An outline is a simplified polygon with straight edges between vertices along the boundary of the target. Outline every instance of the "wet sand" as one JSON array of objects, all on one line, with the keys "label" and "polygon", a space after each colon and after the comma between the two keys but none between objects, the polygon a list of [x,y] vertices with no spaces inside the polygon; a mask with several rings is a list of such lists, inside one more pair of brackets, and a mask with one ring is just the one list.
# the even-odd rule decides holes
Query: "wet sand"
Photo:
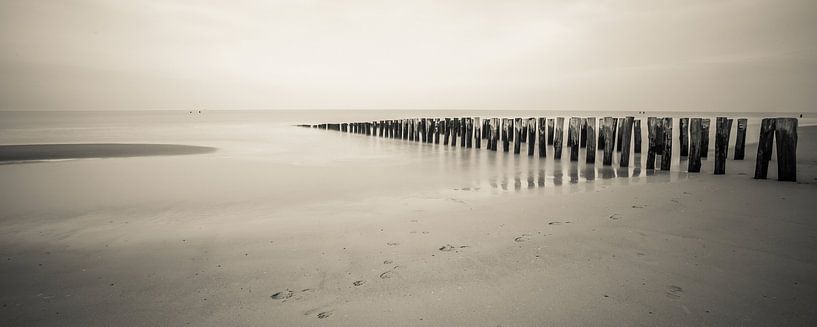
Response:
[{"label": "wet sand", "polygon": [[[0,172],[6,186],[0,198],[4,207],[0,228],[0,321],[5,325],[141,326],[168,325],[222,326],[226,325],[461,326],[622,325],[675,326],[698,325],[807,325],[817,319],[817,204],[814,200],[817,193],[814,128],[802,128],[798,157],[801,183],[753,180],[743,172],[754,162],[728,162],[726,176],[665,172],[527,189],[523,178],[509,176],[507,180],[524,186],[506,190],[448,180],[426,187],[411,183],[415,162],[386,167],[285,166],[279,163],[247,163],[200,157],[136,158],[3,166]],[[259,178],[258,169],[286,171],[289,177]],[[127,177],[135,165],[156,173],[151,176]],[[312,176],[327,184],[323,191],[302,176]],[[246,191],[256,183],[271,186],[263,191]],[[376,183],[391,178],[392,189]]]},{"label": "wet sand", "polygon": [[80,159],[85,158],[112,158],[150,156],[188,155],[215,152],[216,148],[210,147],[170,144],[27,144],[23,145],[0,145],[0,162],[18,162],[48,160]]}]

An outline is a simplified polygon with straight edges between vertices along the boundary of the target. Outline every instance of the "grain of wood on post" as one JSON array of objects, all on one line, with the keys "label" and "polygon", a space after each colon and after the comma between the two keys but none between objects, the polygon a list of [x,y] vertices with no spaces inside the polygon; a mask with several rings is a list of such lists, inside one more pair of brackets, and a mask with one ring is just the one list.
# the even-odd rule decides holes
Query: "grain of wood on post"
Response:
[{"label": "grain of wood on post", "polygon": [[474,125],[474,136],[475,134],[474,143],[474,148],[478,148],[477,149],[481,148],[481,145],[483,137],[483,126],[479,117],[475,117],[474,120],[473,127]]},{"label": "grain of wood on post", "polygon": [[734,160],[743,160],[745,156],[745,144],[747,124],[748,122],[746,118],[741,118],[737,120],[735,149],[734,156]]},{"label": "grain of wood on post", "polygon": [[562,155],[562,146],[564,134],[563,130],[564,126],[564,119],[565,118],[561,117],[556,118],[554,133],[554,160],[560,160]]},{"label": "grain of wood on post", "polygon": [[769,162],[771,158],[773,150],[773,144],[775,133],[775,129],[776,119],[770,118],[766,118],[761,120],[761,124],[757,152],[754,179],[766,179],[767,177]]},{"label": "grain of wood on post", "polygon": [[547,123],[546,118],[538,118],[538,143],[539,141],[538,151],[539,157],[542,158],[546,157],[547,145],[547,136],[546,129]]},{"label": "grain of wood on post", "polygon": [[537,131],[536,126],[536,118],[528,118],[527,123],[527,130],[528,138],[527,136],[528,154],[530,156],[534,156],[536,140]]},{"label": "grain of wood on post", "polygon": [[641,154],[642,152],[642,139],[641,120],[637,118],[634,122],[634,153],[637,154]]},{"label": "grain of wood on post", "polygon": [[689,127],[689,118],[680,118],[679,125],[679,135],[680,157],[684,157],[688,156],[689,142],[689,137],[688,133]]},{"label": "grain of wood on post", "polygon": [[702,118],[691,118],[689,124],[689,133],[690,139],[688,157],[688,172],[700,172],[701,167],[702,135]]},{"label": "grain of wood on post", "polygon": [[720,175],[725,174],[725,167],[728,154],[728,148],[731,129],[731,120],[724,117],[716,117],[716,131],[715,156],[714,175]]},{"label": "grain of wood on post", "polygon": [[796,182],[796,150],[798,138],[797,134],[798,122],[797,118],[777,118],[775,122],[775,133],[777,154],[778,176],[778,181],[789,181]]},{"label": "grain of wood on post", "polygon": [[622,123],[621,138],[621,154],[619,162],[620,167],[628,167],[629,165],[630,150],[631,146],[632,129],[633,125],[634,117],[629,116],[624,118]]},{"label": "grain of wood on post", "polygon": [[595,164],[596,144],[596,137],[595,133],[596,127],[596,117],[590,117],[585,119],[586,135],[586,163],[591,164]]},{"label": "grain of wood on post", "polygon": [[578,161],[580,136],[579,135],[581,128],[581,119],[577,117],[572,117],[569,119],[568,130],[568,146],[570,150],[570,154],[569,161]]},{"label": "grain of wood on post", "polygon": [[605,117],[602,121],[601,133],[604,133],[603,166],[611,166],[613,160],[614,142],[612,141],[614,138],[616,119],[611,117]]},{"label": "grain of wood on post", "polygon": [[514,149],[513,153],[515,154],[519,154],[521,150],[521,146],[523,134],[523,128],[522,119],[520,118],[516,118],[512,121],[514,121],[513,136],[514,134]]},{"label": "grain of wood on post", "polygon": [[708,119],[702,119],[702,145],[701,158],[708,158],[709,147],[710,139],[710,125],[711,121],[707,118]]},{"label": "grain of wood on post", "polygon": [[587,143],[587,118],[581,118],[580,127],[580,140],[579,142],[580,148],[585,148]]},{"label": "grain of wood on post", "polygon": [[663,148],[661,156],[661,170],[669,171],[671,169],[672,155],[672,149],[673,141],[672,143],[673,128],[672,117],[664,117],[662,120],[661,129],[663,136]]},{"label": "grain of wood on post", "polygon": [[552,119],[547,119],[547,144],[549,145],[553,145],[554,143],[554,129],[555,123],[554,119],[550,118]]}]

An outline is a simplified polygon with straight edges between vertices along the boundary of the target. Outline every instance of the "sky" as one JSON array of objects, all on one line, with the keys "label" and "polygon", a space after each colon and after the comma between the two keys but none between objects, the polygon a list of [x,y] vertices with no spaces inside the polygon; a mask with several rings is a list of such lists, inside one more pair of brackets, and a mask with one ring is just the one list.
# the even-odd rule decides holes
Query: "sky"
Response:
[{"label": "sky", "polygon": [[515,1],[455,0],[351,1],[69,0],[0,0],[0,110],[283,109],[416,109],[617,110],[817,112],[817,0],[775,0]]}]

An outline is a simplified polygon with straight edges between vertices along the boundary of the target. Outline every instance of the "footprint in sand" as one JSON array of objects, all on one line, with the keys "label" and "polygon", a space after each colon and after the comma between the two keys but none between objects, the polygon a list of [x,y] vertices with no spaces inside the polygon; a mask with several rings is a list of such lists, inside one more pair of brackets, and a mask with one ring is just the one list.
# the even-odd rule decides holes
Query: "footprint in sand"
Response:
[{"label": "footprint in sand", "polygon": [[396,246],[400,244],[401,243],[395,242],[388,242],[387,245],[392,246]]},{"label": "footprint in sand", "polygon": [[399,266],[394,266],[394,268],[390,270],[384,272],[379,275],[380,278],[383,279],[388,279],[396,276],[397,274],[397,270],[401,267]]},{"label": "footprint in sand", "polygon": [[322,319],[327,318],[333,315],[333,311],[325,311],[327,312],[322,312],[317,314],[317,318]]},{"label": "footprint in sand", "polygon": [[524,242],[529,240],[531,236],[530,234],[523,234],[520,236],[515,238],[514,241],[517,242]]},{"label": "footprint in sand", "polygon": [[561,225],[562,223],[563,222],[555,221],[551,221],[553,222],[549,222],[548,225]]},{"label": "footprint in sand", "polygon": [[464,246],[455,246],[448,244],[445,245],[439,248],[439,250],[444,252],[448,252],[463,248],[467,248],[469,246],[462,245]]},{"label": "footprint in sand", "polygon": [[360,280],[359,280],[352,283],[354,284],[352,285],[357,286],[361,286],[366,283],[364,282],[366,281]]},{"label": "footprint in sand", "polygon": [[391,264],[394,262],[391,260],[384,260],[383,264]]},{"label": "footprint in sand", "polygon": [[683,292],[683,290],[680,286],[669,285],[665,294],[668,298],[678,300],[676,299],[680,299]]},{"label": "footprint in sand", "polygon": [[299,291],[295,291],[288,289],[283,291],[277,292],[271,295],[270,298],[276,300],[282,300],[282,302],[286,302],[291,299],[292,300],[296,300],[298,295],[304,293],[308,293],[313,291],[313,289],[307,288]]},{"label": "footprint in sand", "polygon": [[614,214],[609,216],[609,219],[613,220],[617,220],[621,219],[621,216],[618,214]]}]

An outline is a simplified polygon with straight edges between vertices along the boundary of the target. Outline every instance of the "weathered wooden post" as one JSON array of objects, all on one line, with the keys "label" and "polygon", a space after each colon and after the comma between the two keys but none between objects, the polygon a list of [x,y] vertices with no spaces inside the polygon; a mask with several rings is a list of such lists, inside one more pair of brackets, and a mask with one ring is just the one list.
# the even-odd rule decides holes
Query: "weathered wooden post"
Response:
[{"label": "weathered wooden post", "polygon": [[514,130],[513,128],[514,136],[514,154],[519,154],[521,150],[521,145],[523,134],[522,118],[515,118],[514,121]]},{"label": "weathered wooden post", "polygon": [[435,118],[433,122],[434,130],[433,128],[434,136],[434,144],[439,144],[440,138],[440,131],[441,127],[440,124],[440,119],[436,118]]},{"label": "weathered wooden post", "polygon": [[585,119],[585,125],[586,151],[586,163],[591,164],[595,164],[596,144],[596,137],[595,133],[596,119],[595,117],[590,117]]},{"label": "weathered wooden post", "polygon": [[427,122],[425,118],[421,118],[419,119],[418,120],[418,131],[419,137],[418,142],[425,143],[427,143],[427,128],[426,124]]},{"label": "weathered wooden post", "polygon": [[466,118],[466,147],[468,148],[472,148],[473,144],[474,128],[473,119],[469,117],[470,118]]},{"label": "weathered wooden post", "polygon": [[483,139],[482,128],[481,122],[479,117],[475,117],[473,127],[474,125],[474,137],[475,135],[474,142],[474,148],[480,149],[481,145],[481,140]]},{"label": "weathered wooden post", "polygon": [[542,158],[546,157],[547,138],[546,129],[546,118],[538,118],[538,135],[539,147],[538,151],[539,153],[539,157]]},{"label": "weathered wooden post", "polygon": [[452,125],[451,140],[451,144],[449,145],[456,147],[457,143],[457,139],[458,137],[462,138],[463,137],[459,134],[460,130],[460,126],[461,122],[460,122],[459,118],[453,118]]},{"label": "weathered wooden post", "polygon": [[535,151],[536,137],[536,118],[528,118],[527,123],[528,141],[527,139],[528,149],[528,155],[533,156]]},{"label": "weathered wooden post", "polygon": [[758,148],[756,160],[756,165],[754,177],[756,179],[767,179],[768,166],[772,155],[775,132],[776,119],[770,118],[764,118],[761,122],[761,128],[759,138]]},{"label": "weathered wooden post", "polygon": [[[662,155],[663,153],[664,146],[663,127],[663,119],[661,118],[657,118],[656,123],[656,147],[655,151],[656,155]],[[659,169],[660,167],[660,161],[659,163]]]},{"label": "weathered wooden post", "polygon": [[502,118],[502,133],[503,151],[508,153],[510,149],[508,127],[509,121],[510,120],[506,118]]},{"label": "weathered wooden post", "polygon": [[450,139],[451,127],[450,129],[451,122],[450,118],[445,118],[444,121],[444,131],[443,129],[444,134],[443,145],[447,145],[450,144]]},{"label": "weathered wooden post", "polygon": [[710,119],[706,118],[708,119],[702,119],[702,148],[701,146],[702,151],[701,154],[702,158],[708,158],[709,141],[710,139],[709,134],[710,136]]},{"label": "weathered wooden post", "polygon": [[619,152],[621,151],[622,142],[622,138],[624,118],[618,118],[617,121],[616,143],[616,151]]},{"label": "weathered wooden post", "polygon": [[581,148],[585,148],[587,143],[587,118],[581,118],[580,125],[580,144],[579,144]]},{"label": "weathered wooden post", "polygon": [[559,160],[561,159],[562,152],[562,148],[564,133],[563,129],[564,127],[564,117],[557,117],[555,122],[554,139],[554,159]]},{"label": "weathered wooden post", "polygon": [[521,118],[516,118],[521,122],[520,141],[522,143],[527,142],[527,122],[526,120]]},{"label": "weathered wooden post", "polygon": [[604,136],[603,166],[611,166],[613,157],[614,145],[614,132],[616,124],[616,119],[611,117],[605,117],[602,122],[602,127],[601,132]]},{"label": "weathered wooden post", "polygon": [[641,154],[642,152],[642,141],[641,120],[637,118],[634,122],[634,153],[637,154]]},{"label": "weathered wooden post", "polygon": [[632,130],[634,118],[635,117],[629,116],[624,118],[622,124],[621,129],[621,146],[620,167],[629,167],[629,162],[631,143]]},{"label": "weathered wooden post", "polygon": [[415,139],[415,141],[420,142],[421,142],[421,135],[419,135],[425,132],[420,128],[421,119],[415,119],[415,125],[418,127],[414,129],[416,134]]},{"label": "weathered wooden post", "polygon": [[679,125],[679,135],[680,157],[684,157],[688,156],[689,142],[689,137],[688,133],[689,127],[689,118],[680,118]]},{"label": "weathered wooden post", "polygon": [[702,136],[702,118],[691,118],[689,125],[689,133],[690,139],[688,157],[688,172],[700,172],[701,164],[701,154],[702,146],[701,148]]},{"label": "weathered wooden post", "polygon": [[671,169],[672,155],[672,143],[673,125],[671,117],[664,117],[661,125],[661,129],[663,133],[663,148],[661,158],[661,170],[669,171]]},{"label": "weathered wooden post", "polygon": [[460,140],[460,147],[466,148],[467,134],[467,127],[466,118],[461,118],[460,121],[460,128],[459,132]]},{"label": "weathered wooden post", "polygon": [[647,117],[648,139],[648,150],[646,164],[646,169],[650,170],[655,168],[655,163],[657,151],[657,143],[658,121],[656,117]]},{"label": "weathered wooden post", "polygon": [[604,132],[603,133],[604,120],[609,117],[603,117],[599,119],[599,129],[597,147],[598,150],[603,150],[606,136]]},{"label": "weathered wooden post", "polygon": [[498,151],[498,145],[501,135],[501,126],[499,118],[490,118],[490,125],[489,130],[490,128],[489,143],[492,151]]},{"label": "weathered wooden post", "polygon": [[720,175],[725,174],[725,165],[727,158],[729,141],[731,129],[731,120],[724,117],[716,117],[716,133],[715,156],[715,162],[714,175]]},{"label": "weathered wooden post", "polygon": [[568,145],[570,149],[570,161],[578,161],[580,135],[581,127],[581,119],[577,117],[572,117],[569,119],[568,130]]},{"label": "weathered wooden post", "polygon": [[796,160],[797,134],[798,120],[795,118],[776,118],[775,125],[775,133],[777,153],[778,177],[778,181],[789,181],[796,182]]},{"label": "weathered wooden post", "polygon": [[550,118],[552,119],[547,119],[547,136],[548,134],[547,140],[547,144],[550,145],[554,145],[554,128],[555,124],[554,119]]},{"label": "weathered wooden post", "polygon": [[745,155],[745,143],[747,124],[747,119],[743,118],[739,118],[737,122],[736,139],[735,151],[734,156],[734,160],[743,160]]}]

